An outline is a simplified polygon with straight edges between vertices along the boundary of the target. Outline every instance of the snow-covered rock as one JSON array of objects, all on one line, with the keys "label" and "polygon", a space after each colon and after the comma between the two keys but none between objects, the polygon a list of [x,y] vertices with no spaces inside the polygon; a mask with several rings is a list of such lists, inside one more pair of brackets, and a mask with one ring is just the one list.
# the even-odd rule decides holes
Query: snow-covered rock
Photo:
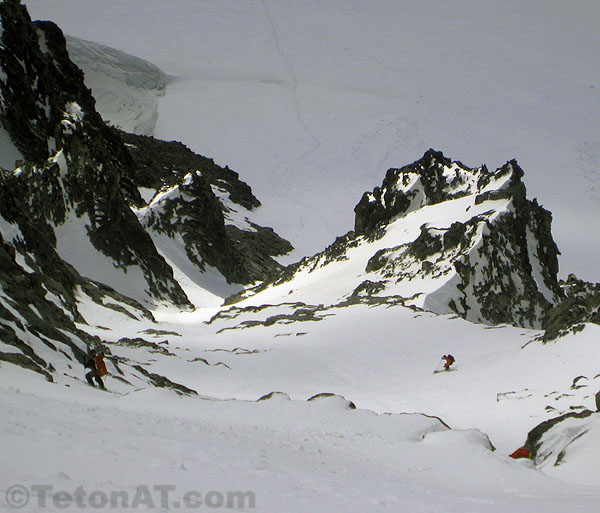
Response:
[{"label": "snow-covered rock", "polygon": [[119,132],[133,158],[136,166],[135,182],[146,198],[147,204],[135,210],[140,222],[148,230],[160,251],[173,261],[173,247],[178,246],[178,254],[185,257],[192,274],[205,273],[207,267],[215,268],[228,283],[247,284],[277,275],[283,267],[271,257],[282,255],[292,250],[292,245],[277,235],[272,229],[261,226],[252,221],[256,215],[255,211],[261,204],[247,184],[240,179],[239,174],[229,168],[216,165],[213,160],[196,154],[179,142],[170,142]]},{"label": "snow-covered rock", "polygon": [[[5,80],[0,82],[2,98],[0,122],[26,160],[14,181],[7,173],[3,178],[4,187],[13,186],[12,195],[24,201],[16,203],[11,215],[4,209],[3,216],[14,223],[17,209],[25,222],[36,221],[36,238],[48,237],[50,245],[57,246],[61,256],[77,268],[81,262],[89,263],[91,256],[86,248],[90,248],[103,260],[111,259],[110,268],[124,275],[129,272],[140,276],[141,282],[138,288],[158,300],[171,301],[183,307],[191,305],[172,275],[172,271],[161,256],[129,207],[128,202],[141,203],[139,192],[131,185],[133,162],[122,142],[104,123],[95,109],[95,101],[83,81],[82,72],[70,61],[62,32],[51,22],[31,22],[25,6],[11,2],[3,2],[0,6],[3,27],[0,66]],[[68,221],[77,226],[78,237],[73,237],[74,230],[68,229],[68,249],[61,242],[59,234],[52,233],[52,227],[59,227]],[[86,273],[90,278],[102,281],[102,264],[98,273],[93,266],[77,269]],[[111,282],[119,289],[121,279]],[[124,293],[131,295],[131,289],[120,289]],[[82,248],[86,254],[80,259]],[[143,301],[144,295],[135,298]]]},{"label": "snow-covered rock", "polygon": [[530,449],[534,461],[537,466],[548,474],[567,480],[596,485],[600,469],[600,413],[587,410],[577,412],[571,412],[546,421],[537,426],[529,433],[526,446]]},{"label": "snow-covered rock", "polygon": [[[557,281],[558,251],[551,234],[551,214],[534,201],[527,200],[521,167],[513,160],[492,173],[485,167],[470,169],[430,149],[420,160],[402,168],[389,170],[381,187],[364,194],[356,209],[355,231],[339,238],[326,250],[291,267],[277,280],[268,286],[259,287],[262,299],[272,301],[272,297],[298,289],[292,297],[302,299],[313,284],[327,285],[331,303],[352,300],[375,301],[388,298],[441,314],[455,313],[468,320],[490,324],[506,323],[535,328],[544,327],[546,312],[561,300],[563,293]],[[261,299],[251,298],[247,301],[254,304]]]},{"label": "snow-covered rock", "polygon": [[578,279],[574,274],[571,274],[566,281],[561,281],[560,285],[566,298],[548,312],[546,330],[544,337],[546,341],[551,340],[564,335],[570,331],[584,329],[584,323],[590,323],[600,324],[600,284],[595,284]]},{"label": "snow-covered rock", "polygon": [[[558,251],[550,233],[551,215],[534,201],[527,200],[522,171],[514,160],[492,173],[485,168],[469,169],[458,162],[452,162],[439,153],[429,151],[417,162],[399,170],[389,170],[381,189],[373,193],[374,200],[365,205],[365,196],[357,208],[356,225],[360,232],[372,233],[378,228],[361,220],[371,204],[376,213],[383,207],[384,218],[389,215],[389,221],[418,210],[423,213],[419,236],[411,243],[379,251],[369,263],[367,269],[397,280],[432,279],[440,282],[440,288],[430,293],[423,303],[424,308],[440,313],[455,312],[469,320],[492,323],[510,323],[530,327],[543,327],[545,311],[558,302],[562,292],[557,283]],[[465,204],[466,217],[443,225],[431,223],[424,207],[461,202],[461,198],[473,200]],[[470,217],[468,213],[471,208],[476,209]]]},{"label": "snow-covered rock", "polygon": [[[96,110],[95,100],[84,82],[81,70],[70,60],[64,36],[53,22],[31,22],[25,6],[12,0],[0,3],[0,144],[6,169],[0,167],[0,236],[3,265],[0,281],[2,296],[1,321],[5,339],[1,350],[3,357],[43,373],[50,380],[53,374],[68,372],[72,361],[81,361],[88,345],[100,341],[79,328],[87,322],[80,303],[89,301],[133,318],[153,318],[148,309],[166,304],[190,311],[192,304],[184,289],[196,277],[194,285],[205,285],[213,305],[245,283],[249,283],[281,269],[271,256],[287,252],[292,247],[271,230],[250,222],[251,210],[261,205],[237,174],[189,151],[184,145],[139,138],[126,146],[120,132],[107,126]],[[162,87],[160,72],[141,63],[124,59],[114,65],[129,65],[134,87],[148,87],[145,70],[156,79],[156,87]],[[145,381],[153,379],[140,371]],[[226,217],[236,218],[226,223]]]}]

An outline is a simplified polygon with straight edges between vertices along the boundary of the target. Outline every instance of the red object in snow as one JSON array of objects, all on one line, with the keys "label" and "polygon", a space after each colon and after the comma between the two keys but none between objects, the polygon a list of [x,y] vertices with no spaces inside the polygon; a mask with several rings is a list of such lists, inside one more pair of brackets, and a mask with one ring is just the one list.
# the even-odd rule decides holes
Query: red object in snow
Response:
[{"label": "red object in snow", "polygon": [[99,355],[95,355],[94,359],[96,367],[96,374],[101,377],[106,375],[107,373],[107,369],[105,363],[101,354],[97,354]]},{"label": "red object in snow", "polygon": [[531,459],[531,455],[529,450],[525,447],[521,447],[515,451],[511,454],[510,453],[510,457],[515,459],[524,458]]}]

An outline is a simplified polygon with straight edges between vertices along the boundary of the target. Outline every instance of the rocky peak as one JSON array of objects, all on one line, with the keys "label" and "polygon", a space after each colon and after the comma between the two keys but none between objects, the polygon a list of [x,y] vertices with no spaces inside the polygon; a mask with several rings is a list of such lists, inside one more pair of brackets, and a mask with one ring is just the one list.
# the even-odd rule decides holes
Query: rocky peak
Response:
[{"label": "rocky peak", "polygon": [[[35,220],[42,225],[59,225],[65,221],[65,209],[84,223],[89,240],[98,251],[115,261],[115,266],[126,269],[133,266],[142,268],[150,293],[157,299],[171,301],[183,307],[189,306],[189,301],[173,277],[172,272],[128,206],[130,202],[142,203],[132,179],[133,162],[122,142],[104,123],[94,108],[95,102],[83,81],[83,74],[69,59],[63,34],[57,26],[50,22],[32,23],[25,7],[16,1],[0,3],[2,26],[0,57],[2,106],[0,112],[0,122],[26,160],[26,165],[19,170],[19,181],[4,179],[3,187],[15,186],[12,195],[26,200],[22,217]],[[53,182],[53,200],[42,211],[29,208],[36,202],[33,197],[47,195],[46,182]],[[44,228],[53,243],[53,233]],[[46,219],[41,219],[40,211],[46,214]],[[57,162],[63,163],[56,172]]]},{"label": "rocky peak", "polygon": [[280,237],[270,228],[260,226],[250,220],[252,212],[261,205],[249,186],[240,179],[238,173],[228,168],[216,165],[213,160],[196,154],[178,141],[161,141],[151,137],[118,132],[135,162],[135,183],[147,193],[148,204],[136,210],[142,225],[152,232],[164,234],[179,241],[190,262],[203,271],[207,265],[217,268],[229,283],[246,284],[271,277],[280,272],[283,267],[271,257],[285,254],[293,249],[290,243]]},{"label": "rocky peak", "polygon": [[492,195],[512,195],[516,198],[524,199],[526,195],[524,186],[521,180],[523,172],[515,160],[511,161],[495,172],[490,172],[485,165],[478,168],[468,168],[458,161],[453,162],[438,151],[430,149],[417,161],[401,168],[392,168],[388,170],[381,186],[365,193],[355,208],[355,232],[360,235],[371,233],[379,226],[387,224],[397,216],[431,205],[473,194],[484,194],[481,200]]},{"label": "rocky peak", "polygon": [[[85,227],[89,240],[98,251],[111,259],[118,269],[140,268],[151,296],[187,308],[189,302],[151,238],[153,231],[179,237],[189,260],[202,272],[207,265],[217,268],[230,283],[247,283],[262,279],[279,271],[282,267],[271,257],[289,252],[293,247],[268,228],[260,227],[245,217],[261,204],[235,171],[215,165],[212,160],[195,154],[180,143],[160,141],[150,137],[134,136],[108,127],[96,111],[94,98],[84,83],[82,71],[70,61],[62,31],[51,22],[31,22],[26,8],[17,1],[0,3],[3,28],[0,52],[0,93],[2,97],[1,124],[25,159],[17,180],[5,173],[4,184],[11,196],[27,199],[22,219],[35,219],[48,235],[51,244],[56,244],[51,226],[59,226],[75,216]],[[150,207],[146,199],[163,198]],[[177,189],[177,193],[165,194],[170,189]],[[145,190],[146,200],[141,197],[140,190]]]},{"label": "rocky peak", "polygon": [[330,283],[332,274],[339,274],[338,283],[347,283],[348,290],[337,287],[338,300],[349,297],[354,301],[388,301],[444,314],[455,313],[468,320],[490,324],[507,323],[526,327],[541,328],[547,324],[547,313],[562,300],[564,294],[557,281],[558,251],[551,234],[552,215],[534,200],[529,201],[522,181],[523,171],[514,159],[495,171],[489,171],[486,166],[471,168],[447,158],[440,152],[429,150],[417,161],[404,167],[388,169],[382,185],[364,194],[356,207],[355,231],[339,238],[326,250],[291,267],[272,285],[293,288],[294,276],[309,272],[316,276],[326,267],[325,276]]},{"label": "rocky peak", "polygon": [[[456,287],[456,293],[450,293],[444,301],[452,310],[468,319],[494,323],[511,323],[531,327],[539,327],[545,324],[544,314],[563,296],[557,281],[558,265],[558,250],[551,236],[551,214],[533,201],[528,200],[522,178],[524,173],[514,159],[492,173],[486,167],[470,168],[446,158],[439,152],[430,149],[417,161],[401,168],[388,170],[383,185],[364,195],[355,209],[356,217],[355,226],[358,234],[370,234],[401,217],[429,206],[452,202],[460,198],[472,197],[474,201],[465,212],[476,206],[489,205],[489,209],[444,227],[429,222],[425,210],[419,236],[399,256],[397,250],[381,251],[370,261],[369,269],[387,273],[396,273],[410,262],[421,265],[417,274],[433,275],[456,271],[458,281],[445,287]],[[432,296],[428,301],[432,308],[435,301]]]}]

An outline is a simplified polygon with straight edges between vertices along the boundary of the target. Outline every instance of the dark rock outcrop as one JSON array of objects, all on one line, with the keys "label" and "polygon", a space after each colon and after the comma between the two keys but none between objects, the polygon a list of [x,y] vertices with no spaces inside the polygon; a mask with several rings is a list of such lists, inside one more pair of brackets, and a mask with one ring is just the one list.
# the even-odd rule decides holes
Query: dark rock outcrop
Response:
[{"label": "dark rock outcrop", "polygon": [[591,323],[600,324],[600,284],[595,284],[578,279],[575,275],[570,275],[566,281],[561,282],[561,287],[565,296],[563,300],[547,312],[546,330],[543,337],[543,341],[548,341],[553,340],[569,332],[575,327],[579,327],[583,328],[583,323]]},{"label": "dark rock outcrop", "polygon": [[[186,310],[192,306],[151,237],[154,232],[183,239],[188,258],[202,270],[208,265],[217,268],[229,282],[248,283],[277,273],[282,267],[271,257],[288,252],[292,247],[271,230],[246,221],[241,227],[227,221],[234,208],[249,211],[261,205],[238,174],[188,150],[183,144],[127,135],[106,125],[96,111],[94,98],[84,84],[82,71],[70,61],[62,31],[52,22],[32,22],[24,5],[17,0],[0,1],[0,126],[24,159],[15,165],[16,169],[0,169],[0,330],[3,342],[15,348],[15,352],[0,351],[0,359],[37,371],[51,380],[59,370],[69,375],[73,362],[82,362],[89,346],[103,343],[76,326],[87,322],[78,309],[82,298],[135,319],[152,318],[147,304],[166,301]],[[69,259],[69,253],[79,251],[79,246],[85,247],[84,257],[110,263],[127,279],[142,281],[124,290],[139,289],[142,298],[132,299],[82,273],[81,258]],[[157,207],[150,209],[140,190],[161,194],[173,187],[177,191]],[[144,374],[145,380],[158,386],[167,382],[129,366],[131,372]],[[52,360],[48,360],[46,348],[55,352]]]},{"label": "dark rock outcrop", "polygon": [[564,461],[570,445],[576,440],[583,436],[588,432],[590,423],[595,413],[589,410],[569,413],[550,419],[539,424],[528,433],[527,440],[524,447],[528,449],[535,463],[540,464],[549,459],[553,460],[555,466],[560,465]]},{"label": "dark rock outcrop", "polygon": [[324,400],[328,401],[333,404],[342,405],[345,409],[352,410],[356,410],[356,405],[351,401],[344,398],[344,397],[334,393],[325,392],[314,395],[307,399],[308,402],[315,401],[320,401]]},{"label": "dark rock outcrop", "polygon": [[376,187],[373,191],[364,193],[360,201],[354,208],[355,216],[354,232],[358,235],[362,235],[370,233],[377,227],[388,223],[396,216],[408,211],[415,194],[395,190],[395,186],[400,180],[404,185],[408,185],[406,179],[398,176],[405,171],[415,172],[423,171],[424,176],[435,176],[439,160],[444,156],[430,149],[421,160],[400,169],[390,168],[387,172],[381,187]]},{"label": "dark rock outcrop", "polygon": [[[164,142],[151,137],[120,133],[134,161],[135,184],[148,190],[156,198],[140,216],[145,227],[172,237],[179,235],[183,241],[188,259],[203,271],[206,265],[217,268],[230,283],[247,284],[276,276],[283,268],[271,257],[285,254],[293,249],[290,243],[279,236],[270,228],[262,227],[251,222],[247,217],[260,203],[248,185],[239,179],[239,175],[227,167],[219,167],[212,160],[194,153],[179,142]],[[240,218],[235,225],[229,218],[235,214]],[[178,194],[165,194],[169,189]]]},{"label": "dark rock outcrop", "polygon": [[[123,143],[104,123],[95,110],[95,102],[83,81],[83,74],[69,59],[63,34],[57,26],[50,22],[32,23],[25,7],[16,0],[0,3],[0,16],[3,28],[0,50],[0,67],[3,77],[0,83],[2,102],[0,109],[0,122],[27,161],[16,181],[4,176],[2,187],[8,194],[20,199],[24,218],[32,219],[37,226],[38,238],[47,232],[47,228],[64,222],[67,210],[73,212],[86,226],[89,239],[96,249],[113,260],[116,266],[125,269],[132,266],[141,267],[151,294],[156,298],[170,301],[182,307],[189,307],[190,303],[177,282],[173,279],[172,270],[158,253],[150,237],[144,230],[129,207],[129,203],[141,204],[142,200],[133,181],[133,162]],[[42,201],[28,201],[31,196],[42,195]],[[41,213],[32,207],[45,204]]]},{"label": "dark rock outcrop", "polygon": [[485,166],[478,169],[467,168],[459,162],[453,162],[438,151],[430,149],[417,161],[401,168],[390,168],[381,186],[370,192],[365,192],[355,208],[355,224],[354,231],[359,235],[365,235],[373,232],[377,227],[387,224],[397,216],[430,205],[472,194],[489,182],[490,174]]},{"label": "dark rock outcrop", "polygon": [[[558,264],[558,250],[551,236],[551,214],[533,201],[528,200],[522,179],[523,171],[514,160],[493,173],[485,167],[470,169],[430,149],[419,161],[399,169],[390,169],[381,187],[365,194],[356,208],[355,231],[367,235],[381,229],[396,218],[430,205],[436,205],[468,196],[475,196],[475,206],[490,202],[490,210],[462,222],[455,222],[447,229],[428,224],[424,213],[420,236],[404,247],[380,250],[368,263],[367,270],[398,280],[451,272],[457,272],[460,281],[446,287],[454,287],[457,292],[447,291],[448,306],[464,318],[493,324],[506,323],[538,328],[545,324],[544,314],[557,303],[563,294],[557,282]],[[494,200],[511,200],[506,211],[495,211]]]},{"label": "dark rock outcrop", "polygon": [[[514,159],[492,173],[486,167],[470,168],[446,158],[442,153],[430,149],[417,161],[407,166],[388,170],[382,186],[364,194],[356,207],[355,230],[338,239],[323,252],[290,267],[271,283],[275,286],[292,279],[296,273],[303,270],[313,271],[328,265],[342,265],[357,246],[368,248],[372,244],[378,248],[364,264],[366,273],[375,275],[365,282],[378,284],[364,290],[372,295],[398,297],[406,283],[417,282],[427,289],[420,291],[409,285],[411,296],[406,303],[439,313],[454,312],[466,319],[489,324],[509,323],[525,327],[544,327],[546,313],[561,301],[563,293],[557,281],[559,251],[551,235],[551,214],[535,201],[527,199],[522,170]],[[388,236],[388,226],[412,214],[410,223]],[[420,232],[411,240],[404,234],[414,233],[414,223],[420,223]],[[270,285],[265,282],[252,292],[259,292]]]},{"label": "dark rock outcrop", "polygon": [[180,183],[182,177],[193,171],[198,171],[202,177],[210,186],[224,190],[232,202],[250,210],[260,206],[260,202],[254,195],[249,185],[240,180],[238,173],[226,167],[217,166],[212,159],[196,154],[179,141],[164,141],[151,137],[132,134],[113,129],[114,133],[125,143],[135,164],[133,171],[134,179],[137,186],[158,190],[166,186],[174,186]]},{"label": "dark rock outcrop", "polygon": [[171,390],[182,396],[196,396],[199,394],[194,390],[189,388],[184,385],[174,382],[164,376],[154,373],[149,372],[140,365],[133,365],[133,368],[149,380],[154,387],[161,388],[166,388]]},{"label": "dark rock outcrop", "polygon": [[[55,279],[40,272],[27,272],[15,261],[16,251],[12,245],[6,243],[0,234],[0,287],[2,294],[0,301],[0,339],[5,344],[20,352],[0,352],[0,359],[37,372],[45,376],[49,381],[53,381],[54,366],[39,355],[37,349],[44,347],[53,351],[61,352],[68,358],[83,362],[87,346],[100,342],[97,337],[93,337],[76,327],[75,323],[84,321],[75,308],[71,290]],[[49,294],[59,299],[63,309],[48,298]],[[35,266],[35,261],[29,260],[30,265]],[[68,279],[73,276],[67,273]]]}]

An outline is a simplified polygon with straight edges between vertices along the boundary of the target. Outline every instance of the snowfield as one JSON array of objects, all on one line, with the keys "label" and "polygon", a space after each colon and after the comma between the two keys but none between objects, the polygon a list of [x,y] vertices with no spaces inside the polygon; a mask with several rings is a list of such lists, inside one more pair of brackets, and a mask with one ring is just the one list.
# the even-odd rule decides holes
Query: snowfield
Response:
[{"label": "snowfield", "polygon": [[116,124],[125,131],[152,136],[158,115],[158,98],[164,94],[168,79],[160,69],[148,62],[107,46],[67,36],[67,48],[71,57],[84,72],[87,82],[92,86],[98,109],[107,121],[117,120]]},{"label": "snowfield", "polygon": [[[530,465],[491,452],[488,438],[477,430],[448,430],[439,420],[419,415],[378,415],[366,410],[349,410],[342,399],[328,398],[308,402],[292,401],[281,394],[260,402],[230,401],[178,397],[172,392],[147,390],[120,397],[77,387],[48,387],[29,378],[9,387],[2,372],[2,409],[9,414],[2,416],[2,452],[7,465],[3,465],[2,477],[8,500],[16,505],[25,498],[8,485],[22,484],[29,495],[28,510],[58,511],[75,508],[157,511],[172,511],[187,505],[187,511],[227,507],[226,498],[235,493],[231,509],[242,511],[286,511],[302,513],[308,510],[362,512],[368,511],[421,512],[597,511],[598,489],[563,483],[532,469]],[[1,511],[15,510],[6,504],[1,504]]]},{"label": "snowfield", "polygon": [[[594,397],[600,388],[599,326],[592,324],[544,345],[537,330],[470,323],[454,315],[426,312],[445,283],[421,280],[395,283],[392,294],[432,293],[411,302],[344,302],[366,276],[365,265],[378,248],[391,248],[388,238],[349,249],[348,259],[294,275],[291,280],[224,307],[223,299],[235,291],[215,270],[191,271],[181,241],[154,233],[152,238],[197,309],[188,313],[156,305],[152,320],[119,299],[100,305],[81,292],[77,328],[102,338],[107,352],[107,393],[88,386],[68,347],[30,336],[37,353],[54,365],[55,383],[3,360],[0,365],[0,511],[130,510],[159,511],[222,509],[266,512],[424,512],[539,513],[597,512],[600,506],[600,419]],[[597,233],[600,139],[596,106],[600,80],[597,2],[480,2],[334,1],[148,0],[102,0],[25,0],[33,19],[53,19],[69,36],[75,59],[85,64],[88,83],[99,94],[98,108],[106,120],[124,128],[183,143],[240,173],[263,204],[252,221],[271,226],[297,248],[295,259],[317,252],[352,227],[353,208],[363,193],[380,183],[386,168],[411,162],[431,146],[475,166],[485,161],[492,169],[515,157],[524,169],[527,186],[554,215],[554,235],[562,252],[561,271],[599,282]],[[81,218],[57,230],[58,253],[85,273],[135,298],[145,295],[134,272],[120,273],[87,244]],[[477,204],[467,197],[425,207],[440,230],[457,220],[510,207],[505,199]],[[529,430],[554,416],[587,410],[589,416],[559,424],[543,436],[539,460],[513,460],[507,456],[525,443]],[[397,245],[414,240],[420,229],[419,217],[408,214],[402,222],[390,224],[387,236]],[[21,156],[0,132],[1,165]],[[433,373],[448,352],[457,359],[452,372]],[[0,341],[0,352],[15,352],[15,347]],[[2,294],[0,305],[13,313],[10,301]],[[2,226],[3,234],[19,232],[11,226]]]},{"label": "snowfield", "polygon": [[[595,439],[578,438],[583,445],[557,467],[552,457],[538,471],[529,460],[512,461],[507,455],[524,443],[527,432],[540,422],[575,407],[595,409],[593,395],[598,387],[596,349],[600,328],[590,325],[584,331],[547,345],[531,340],[537,332],[511,327],[490,327],[402,307],[360,305],[323,311],[322,320],[264,322],[271,317],[293,312],[294,308],[284,304],[257,310],[224,310],[207,325],[215,310],[201,309],[193,313],[155,312],[160,321],[137,320],[91,303],[81,309],[89,325],[78,326],[102,337],[113,356],[109,359],[108,394],[83,384],[83,369],[66,360],[62,368],[57,361],[56,384],[4,362],[0,374],[2,412],[0,449],[7,463],[0,472],[3,494],[14,484],[26,486],[34,509],[46,497],[48,510],[57,511],[53,492],[75,493],[79,487],[96,500],[121,492],[132,502],[141,486],[146,510],[175,510],[189,492],[211,493],[211,502],[230,491],[253,492],[256,503],[242,511],[406,511],[543,512],[596,511],[600,493],[595,480],[599,470]],[[130,385],[122,381],[112,362],[123,367],[128,360],[199,392],[187,398],[167,389],[153,389],[133,375],[124,374]],[[451,353],[457,358],[456,371],[433,375],[441,354]],[[110,342],[134,336],[155,344],[155,349]],[[169,508],[159,508],[161,486],[169,487]],[[559,433],[552,443],[562,448],[571,439]],[[52,486],[42,499],[36,485]],[[309,398],[324,393],[337,395],[307,402]],[[598,414],[592,414],[587,424],[598,426]],[[348,409],[351,400],[358,409]]]}]

